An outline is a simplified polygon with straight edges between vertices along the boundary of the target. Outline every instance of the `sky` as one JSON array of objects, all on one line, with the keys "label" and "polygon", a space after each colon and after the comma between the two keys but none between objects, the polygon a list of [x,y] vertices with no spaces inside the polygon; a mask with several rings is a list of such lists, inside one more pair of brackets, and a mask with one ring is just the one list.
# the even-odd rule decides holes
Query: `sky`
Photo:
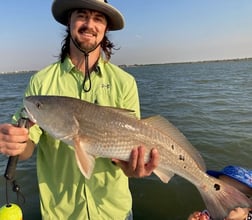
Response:
[{"label": "sky", "polygon": [[[109,37],[119,50],[114,51],[111,61],[118,65],[124,64],[128,65],[139,64],[169,63],[242,58],[252,58],[252,0],[246,0],[130,0],[109,0],[109,3],[116,7],[124,15],[125,21],[125,29],[118,31],[110,31]],[[1,55],[0,60],[0,72],[24,71],[29,70],[38,70],[56,61],[60,52],[62,42],[65,32],[65,27],[55,21],[51,13],[51,8],[52,0],[13,0],[11,1],[5,1],[0,8],[0,51]]]}]

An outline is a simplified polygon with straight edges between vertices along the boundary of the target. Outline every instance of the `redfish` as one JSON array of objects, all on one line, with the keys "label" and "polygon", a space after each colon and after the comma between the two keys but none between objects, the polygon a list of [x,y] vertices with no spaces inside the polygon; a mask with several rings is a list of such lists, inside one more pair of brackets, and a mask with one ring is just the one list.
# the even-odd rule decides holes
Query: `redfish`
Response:
[{"label": "redfish", "polygon": [[87,178],[91,177],[95,162],[95,157],[115,158],[126,161],[128,161],[133,148],[140,146],[146,146],[146,154],[145,161],[149,161],[149,153],[154,147],[158,150],[160,157],[159,166],[153,171],[164,183],[168,183],[171,178],[176,174],[186,179],[196,186],[200,193],[207,208],[214,219],[223,220],[226,215],[233,209],[237,207],[252,207],[252,202],[243,194],[234,188],[217,179],[207,175],[204,162],[200,154],[180,131],[166,119],[160,116],[155,116],[139,120],[134,116],[134,112],[129,110],[110,107],[99,106],[88,102],[73,98],[60,96],[31,96],[24,99],[24,106],[30,119],[55,138],[75,147],[75,153],[77,162],[81,172]]}]

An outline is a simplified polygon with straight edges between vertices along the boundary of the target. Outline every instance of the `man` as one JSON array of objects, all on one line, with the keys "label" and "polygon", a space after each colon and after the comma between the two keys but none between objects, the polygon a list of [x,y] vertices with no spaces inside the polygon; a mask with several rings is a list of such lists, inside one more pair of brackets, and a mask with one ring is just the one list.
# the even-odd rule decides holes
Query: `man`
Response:
[{"label": "man", "polygon": [[[20,155],[20,159],[27,159],[32,155],[36,143],[37,147],[37,172],[39,185],[42,217],[47,220],[64,219],[76,220],[81,219],[117,219],[129,219],[131,215],[132,200],[128,185],[128,177],[142,177],[150,175],[157,166],[158,160],[158,152],[153,148],[148,164],[144,164],[145,147],[138,147],[132,151],[130,161],[126,162],[114,159],[97,158],[94,171],[90,179],[85,179],[78,169],[74,154],[74,148],[54,139],[36,125],[30,128],[29,132],[23,128],[18,128],[9,124],[2,124],[0,128],[0,152],[9,155]],[[52,7],[52,13],[56,20],[67,27],[65,40],[61,50],[60,61],[50,65],[37,73],[32,77],[26,90],[25,96],[36,95],[54,95],[76,97],[100,105],[112,106],[134,110],[138,118],[140,115],[138,93],[135,79],[123,70],[109,62],[114,45],[106,36],[107,31],[118,30],[124,28],[124,19],[120,12],[103,0],[54,0]],[[13,118],[17,122],[19,115],[19,111]]]}]

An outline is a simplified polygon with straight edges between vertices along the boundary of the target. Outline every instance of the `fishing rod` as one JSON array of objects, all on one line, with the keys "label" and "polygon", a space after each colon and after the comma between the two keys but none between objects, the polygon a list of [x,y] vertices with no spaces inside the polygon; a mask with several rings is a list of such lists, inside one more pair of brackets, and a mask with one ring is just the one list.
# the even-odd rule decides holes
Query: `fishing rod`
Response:
[{"label": "fishing rod", "polygon": [[[19,220],[23,218],[22,211],[20,207],[16,204],[12,203],[10,203],[9,198],[8,184],[12,185],[12,191],[16,193],[17,194],[17,198],[18,202],[21,196],[23,200],[23,203],[25,203],[25,198],[21,192],[20,187],[16,182],[15,178],[16,168],[19,157],[18,155],[14,156],[9,156],[8,162],[6,168],[4,176],[6,180],[6,204],[0,208],[0,219],[4,219],[9,220],[9,219],[14,220]],[[20,127],[29,128],[29,120],[27,116],[25,114],[24,109],[22,109],[20,115],[20,120],[19,118],[17,127]]]}]

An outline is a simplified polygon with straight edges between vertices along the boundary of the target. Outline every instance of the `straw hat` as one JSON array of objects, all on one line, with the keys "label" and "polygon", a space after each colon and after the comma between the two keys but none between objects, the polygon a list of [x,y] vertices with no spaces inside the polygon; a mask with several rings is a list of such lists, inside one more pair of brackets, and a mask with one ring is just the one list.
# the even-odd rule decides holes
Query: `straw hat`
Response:
[{"label": "straw hat", "polygon": [[124,19],[122,14],[115,8],[109,4],[108,4],[106,0],[54,0],[53,4],[52,5],[52,13],[55,19],[60,23],[66,26],[68,23],[68,13],[70,10],[82,8],[98,11],[106,15],[108,19],[108,22],[109,30],[119,30],[123,28],[124,26]]}]

